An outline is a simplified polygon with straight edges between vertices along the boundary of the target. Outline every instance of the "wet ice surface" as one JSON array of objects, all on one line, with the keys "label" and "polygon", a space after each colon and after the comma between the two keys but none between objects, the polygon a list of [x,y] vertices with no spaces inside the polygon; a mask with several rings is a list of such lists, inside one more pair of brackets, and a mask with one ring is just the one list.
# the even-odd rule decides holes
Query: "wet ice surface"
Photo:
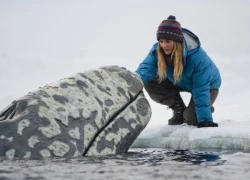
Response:
[{"label": "wet ice surface", "polygon": [[38,161],[34,160],[0,160],[0,179],[28,179],[33,180],[54,179],[52,180],[61,179],[90,179],[127,180],[135,180],[140,179],[144,180],[149,179],[248,179],[250,176],[250,154],[241,152],[231,153],[222,152],[186,151],[172,151],[164,149],[130,149],[129,153],[124,154],[98,157],[82,157],[75,159],[55,159]]}]

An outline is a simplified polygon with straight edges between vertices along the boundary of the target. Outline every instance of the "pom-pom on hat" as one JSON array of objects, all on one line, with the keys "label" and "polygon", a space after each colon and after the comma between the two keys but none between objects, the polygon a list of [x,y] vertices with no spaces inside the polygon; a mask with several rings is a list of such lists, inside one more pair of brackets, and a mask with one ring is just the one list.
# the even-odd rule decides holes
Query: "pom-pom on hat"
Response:
[{"label": "pom-pom on hat", "polygon": [[157,40],[164,39],[172,40],[176,42],[182,43],[183,41],[183,37],[181,25],[178,21],[177,22],[175,16],[170,15],[167,19],[162,21],[158,28],[157,33]]}]

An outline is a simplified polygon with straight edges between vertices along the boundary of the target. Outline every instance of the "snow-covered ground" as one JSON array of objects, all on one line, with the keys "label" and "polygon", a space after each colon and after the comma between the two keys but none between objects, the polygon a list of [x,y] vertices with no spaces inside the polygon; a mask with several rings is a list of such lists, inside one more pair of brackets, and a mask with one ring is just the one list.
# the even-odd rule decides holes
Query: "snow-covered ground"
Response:
[{"label": "snow-covered ground", "polygon": [[[198,35],[204,48],[220,69],[223,81],[218,98],[215,105],[214,121],[219,124],[219,128],[205,128],[199,129],[187,126],[167,126],[167,121],[171,116],[172,112],[165,107],[155,103],[148,98],[152,108],[153,114],[149,124],[136,141],[135,146],[155,147],[192,148],[210,148],[250,150],[250,112],[248,108],[250,98],[249,71],[250,63],[249,58],[250,36],[248,36],[250,29],[250,11],[250,2],[242,0],[236,1],[217,1],[201,2],[197,0],[189,1],[179,0],[170,2],[163,0],[154,1],[150,0],[124,1],[106,0],[108,1],[88,0],[84,1],[76,0],[69,1],[61,0],[48,1],[16,0],[11,1],[3,0],[0,5],[0,110],[16,99],[39,87],[76,73],[105,65],[118,65],[134,71],[147,54],[155,40],[155,32],[160,22],[171,14],[175,15],[182,25]],[[190,95],[186,93],[182,93],[185,103],[189,101]]]}]

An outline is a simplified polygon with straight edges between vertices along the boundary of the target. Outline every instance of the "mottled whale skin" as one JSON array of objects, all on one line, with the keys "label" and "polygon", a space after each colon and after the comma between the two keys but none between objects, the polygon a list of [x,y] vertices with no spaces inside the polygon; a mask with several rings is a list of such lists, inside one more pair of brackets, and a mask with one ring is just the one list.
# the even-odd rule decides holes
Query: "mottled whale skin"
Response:
[{"label": "mottled whale skin", "polygon": [[151,109],[149,104],[143,93],[143,85],[141,79],[137,74],[122,67],[114,66],[107,66],[80,73],[45,86],[24,96],[17,100],[0,112],[0,155],[9,159],[17,158],[26,159],[40,159],[57,157],[70,158],[81,156],[101,155],[122,153],[127,152],[129,148],[140,133],[146,126],[150,119],[151,115]]}]

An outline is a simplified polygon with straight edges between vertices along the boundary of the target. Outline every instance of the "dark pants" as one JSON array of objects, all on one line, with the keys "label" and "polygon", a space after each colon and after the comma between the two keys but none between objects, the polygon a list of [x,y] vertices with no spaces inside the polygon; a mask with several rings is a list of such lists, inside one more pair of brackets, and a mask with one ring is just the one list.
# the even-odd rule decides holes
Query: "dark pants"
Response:
[{"label": "dark pants", "polygon": [[[163,80],[160,84],[157,78],[156,79],[149,81],[146,85],[145,83],[144,87],[153,101],[164,105],[171,106],[175,103],[174,97],[181,97],[179,96],[175,96],[181,92],[185,92],[183,89],[178,86],[174,85],[172,82],[167,79]],[[195,105],[192,96],[191,99],[187,107],[184,111],[183,114],[184,122],[190,125],[197,125],[197,118],[195,109]],[[219,90],[217,89],[211,89],[210,92],[210,100],[212,113],[214,109],[212,106],[216,99],[219,92]]]}]

